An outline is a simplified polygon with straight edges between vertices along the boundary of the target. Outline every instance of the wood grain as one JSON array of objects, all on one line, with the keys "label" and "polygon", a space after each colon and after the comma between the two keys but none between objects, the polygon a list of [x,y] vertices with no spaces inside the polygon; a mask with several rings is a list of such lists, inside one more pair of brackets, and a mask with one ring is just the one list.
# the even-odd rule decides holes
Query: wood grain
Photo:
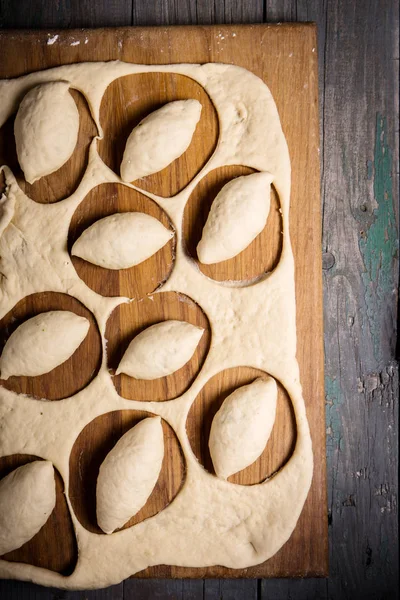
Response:
[{"label": "wood grain", "polygon": [[58,171],[40,179],[31,185],[25,180],[18,162],[14,134],[14,125],[15,115],[9,118],[1,130],[0,139],[0,164],[8,164],[15,175],[22,190],[32,199],[40,203],[53,203],[70,196],[77,188],[86,169],[90,143],[96,133],[96,128],[91,116],[86,100],[78,91],[72,89],[71,93],[77,105],[79,113],[79,131],[77,144],[72,156]]},{"label": "wood grain", "polygon": [[124,150],[128,136],[144,117],[172,100],[184,100],[190,98],[198,100],[202,106],[201,116],[190,145],[186,152],[161,171],[143,178],[134,182],[137,186],[152,193],[165,197],[174,196],[186,186],[200,170],[211,156],[216,147],[218,136],[218,119],[216,111],[207,94],[200,85],[187,77],[177,74],[152,73],[125,76],[114,81],[107,89],[104,95],[100,111],[100,120],[105,134],[99,145],[99,154],[109,167],[119,174]]},{"label": "wood grain", "polygon": [[[116,411],[102,415],[86,426],[81,433],[75,443],[70,458],[70,470],[71,474],[70,489],[70,496],[73,508],[81,524],[90,531],[99,534],[103,534],[96,521],[96,483],[100,465],[117,442],[125,433],[143,419],[154,415],[143,411]],[[184,462],[175,433],[167,423],[163,420],[164,444],[164,457],[160,475],[155,487],[144,507],[127,522],[121,529],[127,528],[140,522],[164,509],[174,498],[179,491],[184,481]]]},{"label": "wood grain", "polygon": [[[64,494],[64,485],[60,474],[55,469],[56,495],[56,505],[51,515],[39,533],[21,547],[2,556],[3,558],[12,562],[22,562],[49,569],[68,575],[74,570],[77,558],[77,546],[71,518],[69,512]],[[0,457],[0,478],[4,477],[20,466],[42,459],[40,457],[22,454]],[[55,542],[61,550],[54,552]],[[62,535],[57,535],[57,532],[62,532]]]},{"label": "wood grain", "polygon": [[212,171],[203,178],[193,191],[185,207],[183,225],[183,235],[186,248],[189,254],[195,261],[199,269],[207,276],[217,281],[241,281],[250,280],[259,276],[263,273],[272,271],[279,261],[282,243],[282,221],[279,209],[279,200],[274,188],[271,188],[271,199],[270,210],[266,225],[262,231],[250,245],[238,255],[221,263],[208,265],[201,263],[198,259],[196,250],[213,201],[225,184],[237,177],[251,174],[255,170],[241,166],[225,166]]},{"label": "wood grain", "polygon": [[[167,244],[152,256],[138,265],[121,271],[106,269],[92,264],[76,256],[70,257],[79,276],[91,289],[104,296],[126,296],[130,298],[139,300],[155,290],[162,282],[168,278],[173,266],[173,254],[176,240],[172,238]],[[140,212],[145,213],[157,219],[168,229],[173,229],[170,221],[166,214],[158,205],[134,190],[120,184],[110,183],[105,183],[90,191],[73,215],[69,230],[68,243],[69,251],[85,229],[101,218],[120,212]]]},{"label": "wood grain", "polygon": [[[341,218],[336,218],[336,208],[347,182],[359,173],[371,185],[364,161],[374,154],[376,133],[373,124],[376,111],[387,116],[387,146],[393,154],[392,188],[396,207],[398,174],[398,26],[399,6],[396,0],[355,3],[346,1],[308,0],[163,0],[154,4],[147,0],[96,2],[69,0],[55,3],[38,0],[0,0],[0,27],[69,27],[109,25],[133,25],[202,24],[268,21],[316,21],[318,30],[321,150],[323,193],[323,205],[328,215],[324,228],[324,295],[327,315],[325,356],[333,374],[340,375],[340,396],[331,394],[328,398],[334,417],[327,415],[327,427],[334,433],[328,437],[329,526],[331,559],[329,579],[209,580],[133,579],[104,590],[66,593],[15,581],[0,581],[0,596],[14,600],[55,600],[61,597],[71,600],[110,600],[158,598],[165,600],[234,600],[245,599],[303,600],[337,598],[355,600],[369,598],[385,600],[398,598],[398,566],[396,542],[396,510],[386,511],[387,494],[376,494],[384,481],[390,488],[390,494],[397,494],[397,454],[390,449],[397,448],[397,413],[395,408],[398,396],[397,367],[392,337],[382,336],[381,343],[390,366],[390,375],[382,372],[377,396],[374,373],[380,373],[369,348],[359,339],[370,334],[362,328],[367,310],[360,305],[366,289],[351,278],[355,306],[359,306],[359,319],[354,322],[350,344],[341,348],[341,361],[337,358],[340,339],[350,337],[347,318],[337,319],[332,304],[337,290],[329,283],[336,278],[334,250],[338,244],[349,258],[357,254],[357,243],[339,236],[341,222],[346,219],[347,231],[359,231],[359,224],[348,207]],[[338,132],[336,118],[342,123],[357,121],[361,98],[365,101],[371,116],[351,142],[352,153],[346,157],[347,174],[336,172],[334,185],[326,185],[331,167],[342,160],[344,144],[343,131]],[[355,404],[355,378],[348,368],[348,358],[357,354],[369,359],[369,366],[357,365],[357,376],[367,383],[368,395],[361,391],[361,403]],[[362,272],[363,264],[350,260],[341,264],[340,271],[346,275],[349,266]],[[396,296],[387,293],[384,299],[396,314]],[[353,505],[341,506],[347,494],[356,499]],[[350,443],[342,444],[341,427],[345,427]],[[355,202],[359,196],[357,183],[350,193]],[[369,431],[378,440],[378,444],[369,445]],[[334,91],[346,85],[346,97]],[[368,312],[372,322],[379,311],[372,309]],[[388,553],[386,541],[390,539],[394,547]],[[390,271],[396,280],[397,268],[395,263]],[[354,73],[349,77],[349,67],[354,64]],[[391,411],[382,408],[390,401]]]},{"label": "wood grain", "polygon": [[31,295],[22,300],[8,313],[0,321],[0,351],[2,351],[7,340],[20,324],[42,312],[66,310],[89,319],[90,327],[87,335],[79,347],[69,359],[48,373],[37,377],[13,376],[6,380],[0,380],[0,385],[17,393],[26,394],[38,399],[57,400],[73,395],[88,385],[98,372],[101,363],[102,349],[101,337],[94,317],[91,312],[76,299],[66,294],[51,292],[44,292]]},{"label": "wood grain", "polygon": [[204,329],[203,335],[192,357],[182,368],[168,376],[152,380],[138,380],[123,374],[115,376],[113,380],[117,390],[123,397],[134,400],[163,401],[173,399],[184,393],[195,379],[206,357],[211,342],[211,330],[209,321],[199,306],[188,297],[184,295],[171,292],[165,292],[143,298],[140,302],[120,305],[114,310],[107,323],[106,334],[108,354],[108,367],[115,371],[131,340],[146,328],[165,320],[173,320],[186,321]]},{"label": "wood grain", "polygon": [[[15,39],[3,34],[0,39],[5,59],[0,76],[15,76],[31,70],[82,60],[106,60],[114,58],[146,63],[190,62],[227,61],[248,68],[267,82],[277,103],[292,157],[293,181],[291,232],[296,262],[298,354],[315,456],[315,469],[312,489],[296,529],[289,541],[272,559],[261,565],[243,570],[232,570],[219,567],[204,569],[184,569],[161,566],[146,570],[141,577],[238,577],[312,575],[325,575],[327,566],[326,505],[324,449],[325,439],[322,372],[323,364],[322,337],[321,270],[318,151],[317,71],[315,30],[311,25],[276,27],[242,27],[99,30],[58,34],[57,44],[47,45],[47,33],[17,34],[22,60],[14,55]],[[279,219],[275,197],[275,206],[267,227],[267,235],[257,240],[252,249],[233,265],[216,267],[213,276],[217,279],[242,279],[262,272],[276,264],[280,250]],[[274,459],[264,456],[238,476],[241,484],[253,483],[285,461],[295,438],[290,413],[282,394],[282,416],[276,423],[273,441]],[[129,114],[113,116],[106,104],[102,110],[102,117],[116,136],[126,135],[126,128],[150,109],[160,103],[195,93],[203,96],[187,82],[166,85],[162,96],[157,88],[152,95],[146,88],[146,99]],[[210,129],[211,143],[205,143],[202,137],[194,141],[196,151],[181,163],[180,170],[185,170],[188,161],[187,173],[171,179],[176,190],[197,171],[212,149],[216,133],[213,109],[206,104],[204,114]],[[137,200],[114,188],[107,190],[101,185],[98,207],[94,208],[94,197],[85,199],[90,220],[104,214],[106,202],[111,198],[110,210],[127,210],[128,206],[138,207]],[[204,413],[238,382],[254,375],[226,372],[222,381],[215,381],[197,408],[204,406]],[[135,77],[126,79],[108,91],[122,97],[115,105],[123,107],[125,97],[136,94]],[[118,162],[118,143],[112,149],[109,140],[103,146],[104,157],[115,167]],[[151,316],[151,310],[146,308],[136,314],[138,329],[159,316]],[[149,270],[144,264],[143,279],[156,284],[162,273],[158,270]],[[213,174],[212,186],[216,188],[231,174],[222,170]],[[103,286],[104,273],[91,272],[91,286]],[[86,219],[84,208],[82,214],[77,216],[70,232],[70,243],[76,234],[80,218]],[[185,368],[179,385],[187,386],[192,375]],[[87,440],[75,452],[88,451],[91,446],[89,429]],[[119,276],[110,286],[110,294],[123,285]],[[116,322],[115,331],[120,335],[125,318],[121,315]],[[193,209],[185,215],[190,227],[190,219],[199,216]],[[121,380],[121,393],[129,395],[128,387]],[[150,287],[135,291],[139,296],[155,288]],[[167,185],[156,178],[148,185]],[[194,370],[202,359],[200,355],[195,357]],[[116,432],[121,430],[119,417],[115,422]],[[71,47],[71,37],[82,42]],[[31,52],[33,38],[38,52]],[[72,495],[79,495],[78,489],[69,489]],[[159,264],[168,265],[167,256]],[[172,166],[169,173],[177,173],[176,167]],[[200,195],[209,196],[206,187]],[[174,311],[181,309],[178,299]]]},{"label": "wood grain", "polygon": [[[213,418],[227,396],[240,387],[251,383],[264,375],[263,371],[247,367],[240,367],[231,370],[231,372],[223,371],[216,375],[208,381],[195,400],[188,415],[187,432],[194,453],[201,464],[210,472],[215,474],[208,446],[208,442]],[[243,485],[251,485],[259,483],[272,475],[282,468],[292,454],[296,440],[296,433],[294,415],[289,396],[283,387],[278,384],[278,397],[275,423],[269,441],[259,459],[253,464],[228,478],[232,483]]]},{"label": "wood grain", "polygon": [[13,0],[2,0],[1,7],[1,13],[2,23],[6,22],[9,27],[18,28],[57,28],[120,26],[131,24],[132,8],[131,3],[124,0],[96,0],[96,2],[83,2],[79,0],[64,0],[60,2],[50,2],[39,0],[21,0],[17,3]]},{"label": "wood grain", "polygon": [[398,447],[398,347],[396,352],[398,268],[398,116],[399,4],[391,1],[354,3],[313,0],[266,0],[267,20],[315,20],[318,26],[321,127],[321,157],[322,175],[325,324],[327,460],[330,555],[330,578],[321,585],[320,581],[263,581],[260,596],[264,598],[290,599],[327,598],[357,599],[361,598],[398,599],[399,580],[398,553],[398,486],[398,458],[392,450]]}]

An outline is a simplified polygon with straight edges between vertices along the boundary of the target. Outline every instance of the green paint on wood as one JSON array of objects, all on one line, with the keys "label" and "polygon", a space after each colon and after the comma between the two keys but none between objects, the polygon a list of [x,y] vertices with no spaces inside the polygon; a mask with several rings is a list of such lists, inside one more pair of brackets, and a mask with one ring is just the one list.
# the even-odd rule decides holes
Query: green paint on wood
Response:
[{"label": "green paint on wood", "polygon": [[326,412],[327,450],[326,448],[328,462],[331,462],[331,460],[334,456],[335,452],[343,449],[342,423],[341,420],[340,407],[343,403],[343,399],[338,379],[325,375],[325,390]]},{"label": "green paint on wood", "polygon": [[387,125],[386,118],[378,113],[376,121],[376,133],[373,164],[368,167],[368,177],[373,171],[373,183],[374,195],[377,206],[373,214],[374,219],[366,235],[360,238],[359,245],[361,253],[363,257],[365,270],[362,274],[365,292],[368,322],[373,344],[374,356],[378,364],[382,363],[383,358],[382,354],[381,337],[382,333],[387,331],[387,320],[392,317],[389,313],[393,304],[392,300],[395,289],[395,275],[394,262],[396,258],[398,245],[397,238],[397,229],[393,201],[392,178],[391,174],[392,164],[392,154],[388,144],[386,131]]},{"label": "green paint on wood", "polygon": [[367,162],[367,178],[368,180],[372,180],[373,176],[373,161],[369,160]]}]

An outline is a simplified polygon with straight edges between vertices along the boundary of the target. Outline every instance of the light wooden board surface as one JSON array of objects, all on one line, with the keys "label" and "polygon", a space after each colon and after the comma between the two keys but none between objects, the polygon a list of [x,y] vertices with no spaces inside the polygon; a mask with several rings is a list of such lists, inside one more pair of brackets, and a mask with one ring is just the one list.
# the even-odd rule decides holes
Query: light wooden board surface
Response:
[{"label": "light wooden board surface", "polygon": [[[0,77],[11,77],[35,70],[77,61],[119,59],[141,63],[159,64],[178,62],[231,62],[249,69],[266,81],[277,103],[292,160],[291,234],[296,264],[298,356],[315,457],[313,485],[298,524],[290,540],[272,559],[256,567],[236,571],[220,567],[193,569],[158,566],[141,573],[141,577],[258,577],[320,575],[327,574],[327,545],[321,279],[321,239],[318,150],[317,61],[315,28],[309,24],[278,26],[256,26],[128,29],[58,32],[57,44],[48,45],[48,33],[31,32],[2,34]],[[162,173],[146,178],[146,189],[170,196],[186,184],[212,152],[219,126],[214,109],[204,91],[187,77],[156,75],[126,77],[109,86],[100,112],[106,136],[99,146],[102,157],[112,167],[117,169],[127,132],[144,114],[170,100],[195,96],[204,104],[203,115],[189,152]],[[93,495],[96,469],[110,447],[141,415],[124,411],[99,418],[81,433],[71,457],[71,497],[79,518],[90,529],[95,530]],[[146,300],[115,310],[107,329],[110,351],[110,367],[119,359],[115,340],[127,340],[132,333],[163,318],[179,318],[207,326],[207,318],[194,303],[178,301],[174,294],[166,294],[156,301]],[[129,294],[137,299],[154,290],[171,270],[172,243],[143,264],[113,276],[74,258],[77,273],[93,288],[106,295]],[[203,270],[206,274],[217,279],[247,279],[272,268],[280,258],[280,224],[278,199],[274,197],[266,229],[252,245],[236,259]],[[206,467],[212,469],[207,451],[207,437],[212,416],[230,389],[252,380],[258,372],[245,368],[224,372],[211,381],[195,402],[188,418],[188,433],[196,455]],[[73,568],[75,545],[59,482],[57,513],[57,535],[50,525],[10,558],[61,570]],[[9,385],[16,389],[55,400],[65,395],[59,384],[70,394],[88,381],[98,365],[97,333],[93,323],[85,360],[75,356],[59,373],[29,381],[16,377]],[[56,201],[68,195],[77,184],[85,164],[88,143],[95,130],[83,98],[74,93],[80,111],[81,127],[77,152],[59,172],[31,186],[21,183],[31,197],[39,201]],[[111,183],[88,195],[74,217],[70,228],[70,244],[88,223],[117,210],[144,210],[165,220],[161,210],[135,192]],[[231,479],[236,483],[251,484],[263,479],[286,461],[296,438],[290,406],[284,390],[280,390],[277,419],[272,437],[259,461]],[[179,395],[196,375],[206,354],[210,337],[206,334],[191,362],[175,375],[146,385],[123,376],[115,380],[122,396],[158,400]],[[238,166],[219,170],[207,176],[192,195],[185,213],[185,237],[188,249],[192,254],[213,197],[226,180],[250,171]],[[162,509],[176,495],[184,476],[184,467],[173,431],[165,426],[166,454],[161,478],[146,506],[129,524],[136,522]],[[47,294],[21,302],[16,316],[20,319],[51,306],[81,310],[66,296]],[[0,134],[0,161],[13,163],[12,122]],[[7,332],[16,324],[7,317],[0,327]],[[0,463],[3,472],[10,468],[11,460]],[[77,477],[79,457],[81,470],[87,477]],[[27,458],[12,458],[12,466]]]}]

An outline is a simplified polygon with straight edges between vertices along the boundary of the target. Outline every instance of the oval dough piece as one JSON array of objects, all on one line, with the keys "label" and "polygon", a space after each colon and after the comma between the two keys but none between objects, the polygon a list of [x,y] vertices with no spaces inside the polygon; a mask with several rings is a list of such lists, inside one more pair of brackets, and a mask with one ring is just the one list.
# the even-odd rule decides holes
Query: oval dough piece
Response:
[{"label": "oval dough piece", "polygon": [[270,207],[270,185],[273,179],[270,173],[255,173],[250,175],[239,177],[231,181],[223,187],[214,200],[202,233],[202,237],[197,247],[197,254],[200,262],[204,264],[214,264],[234,257],[245,249],[265,227]]},{"label": "oval dough piece", "polygon": [[38,376],[49,372],[70,358],[85,338],[91,325],[86,318],[77,315],[73,312],[60,310],[41,313],[21,324],[12,334],[7,341],[0,359],[0,377],[5,380],[12,376]]},{"label": "oval dough piece", "polygon": [[210,453],[217,476],[225,479],[252,464],[262,453],[268,441],[275,419],[277,396],[277,388],[275,380],[270,377],[256,379],[252,384],[240,387],[227,397],[213,419],[209,440]]},{"label": "oval dough piece", "polygon": [[193,355],[205,330],[185,321],[168,320],[149,327],[136,336],[130,343],[118,367],[116,374],[124,373],[137,379],[151,380],[170,375],[185,365]]},{"label": "oval dough piece", "polygon": [[74,100],[69,91],[69,83],[63,81],[40,84],[29,91],[23,99],[19,107],[15,121],[14,129],[18,159],[26,180],[31,184],[37,180],[56,171],[69,160],[77,143],[79,127],[79,113]]},{"label": "oval dough piece", "polygon": [[201,114],[202,106],[197,100],[187,99],[168,103],[143,119],[132,131],[127,141],[121,165],[121,177],[123,181],[130,182],[162,170],[186,151],[189,146]]},{"label": "oval dough piece", "polygon": [[161,470],[164,453],[164,443],[162,426],[160,417],[151,417],[143,420],[123,435],[114,447],[106,457],[100,468],[97,483],[96,496],[98,525],[105,533],[110,534],[116,529],[120,528],[144,506],[156,484]]},{"label": "oval dough piece", "polygon": [[56,499],[56,491],[53,464],[49,461],[35,461],[17,468],[0,481],[0,556],[18,548],[31,539],[44,525],[55,507]]},{"label": "oval dough piece", "polygon": [[166,244],[174,235],[173,231],[166,228],[155,218],[143,213],[133,212],[117,213],[101,219],[86,229],[74,244],[72,248],[71,254],[79,257],[93,264],[109,269],[117,270],[129,268],[143,262],[154,254]]}]

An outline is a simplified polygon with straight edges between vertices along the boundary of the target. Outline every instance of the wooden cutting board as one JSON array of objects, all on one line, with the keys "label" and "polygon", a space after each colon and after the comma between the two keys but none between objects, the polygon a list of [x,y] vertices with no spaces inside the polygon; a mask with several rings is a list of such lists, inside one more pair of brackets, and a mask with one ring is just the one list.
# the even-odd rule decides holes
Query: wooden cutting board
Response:
[{"label": "wooden cutting board", "polygon": [[[324,417],[321,234],[319,181],[316,28],[311,24],[109,29],[43,32],[33,31],[0,32],[0,78],[14,77],[33,71],[75,62],[117,59],[148,64],[226,62],[245,67],[266,81],[276,102],[289,147],[292,164],[291,235],[296,265],[298,356],[307,411],[312,437],[315,463],[313,483],[297,527],[285,546],[271,560],[249,569],[153,567],[137,575],[143,577],[281,577],[326,575],[328,550],[325,463],[325,421]],[[158,400],[175,397],[189,387],[204,360],[210,340],[209,321],[197,305],[172,293],[147,297],[172,269],[173,241],[151,258],[134,268],[114,273],[73,258],[76,270],[85,283],[103,295],[128,295],[141,301],[119,307],[112,315],[107,330],[110,367],[115,367],[131,336],[145,327],[166,318],[184,319],[208,329],[190,363],[172,376],[151,382],[137,382],[125,376],[115,378],[116,389],[126,398]],[[164,171],[141,180],[142,187],[163,196],[173,195],[187,184],[213,152],[218,136],[218,117],[206,93],[197,83],[180,75],[150,74],[125,77],[110,85],[101,104],[101,119],[106,138],[98,144],[101,156],[110,167],[118,171],[127,134],[142,117],[168,101],[195,97],[203,103],[202,117],[189,150]],[[139,412],[121,411],[102,416],[86,427],[77,440],[70,459],[71,473],[70,496],[78,518],[90,531],[96,531],[94,492],[99,465],[116,440],[143,416]],[[18,169],[12,131],[12,118],[0,131],[0,163],[12,166],[28,196],[40,202],[53,202],[66,197],[76,188],[85,169],[89,143],[96,131],[83,96],[73,91],[80,113],[80,131],[77,149],[64,168],[32,185],[25,184]],[[15,390],[56,401],[85,387],[99,366],[101,345],[94,319],[87,339],[71,359],[47,375],[35,378],[13,378],[1,384]],[[76,544],[64,497],[62,479],[58,476],[56,509],[44,528],[24,547],[7,555],[7,559],[26,562],[70,573],[76,560]],[[206,275],[218,280],[245,280],[272,269],[280,259],[281,227],[278,200],[273,197],[267,226],[250,247],[234,259],[216,265],[200,267]],[[188,418],[188,434],[195,454],[206,468],[213,471],[206,443],[213,416],[231,389],[254,380],[256,369],[243,368],[226,371],[211,380],[194,403]],[[116,184],[105,184],[90,193],[76,212],[71,223],[69,245],[96,219],[117,211],[142,210],[168,223],[164,211],[140,194]],[[262,480],[288,461],[296,436],[291,405],[284,390],[280,388],[276,423],[265,452],[255,463],[229,480],[248,485]],[[184,221],[184,236],[189,253],[193,255],[212,200],[225,182],[252,170],[239,166],[214,170],[197,186],[187,205]],[[146,506],[127,525],[132,525],[157,512],[173,499],[184,480],[184,464],[174,432],[165,424],[166,451],[161,477]],[[84,306],[66,296],[49,292],[27,298],[0,321],[0,350],[9,334],[22,320],[46,309],[68,309],[92,318]],[[0,477],[34,457],[20,455],[0,458]]]}]

